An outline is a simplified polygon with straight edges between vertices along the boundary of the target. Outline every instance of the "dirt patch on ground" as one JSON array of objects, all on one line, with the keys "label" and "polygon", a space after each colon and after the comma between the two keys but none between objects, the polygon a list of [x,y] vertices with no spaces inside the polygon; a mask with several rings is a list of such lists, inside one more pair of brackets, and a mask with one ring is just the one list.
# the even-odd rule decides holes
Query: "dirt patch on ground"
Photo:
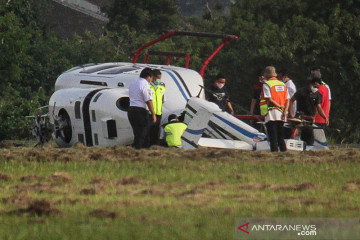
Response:
[{"label": "dirt patch on ground", "polygon": [[54,185],[48,184],[38,183],[34,183],[36,184],[26,184],[16,185],[15,188],[17,193],[35,192],[38,193],[60,193],[59,191],[59,187]]},{"label": "dirt patch on ground", "polygon": [[265,189],[270,187],[270,184],[266,184],[254,183],[255,184],[250,184],[242,185],[238,188],[245,190],[260,190]]},{"label": "dirt patch on ground", "polygon": [[283,153],[272,153],[264,151],[251,151],[227,149],[221,149],[201,148],[191,151],[186,151],[182,149],[172,149],[155,146],[148,149],[137,150],[130,147],[115,146],[111,147],[88,147],[78,144],[77,146],[66,149],[55,148],[52,146],[46,146],[40,149],[28,148],[14,148],[10,151],[7,149],[0,149],[0,158],[7,160],[19,160],[36,161],[40,162],[47,161],[59,161],[63,162],[76,161],[111,161],[115,162],[122,161],[155,161],[159,160],[192,161],[209,161],[236,162],[240,161],[255,162],[280,162],[284,163],[299,162],[311,163],[328,162],[351,161],[360,162],[360,151],[357,149],[338,149],[326,151],[289,152]]},{"label": "dirt patch on ground", "polygon": [[86,202],[82,200],[77,198],[76,199],[64,198],[59,200],[58,200],[53,203],[56,205],[65,204],[74,205],[80,202]]},{"label": "dirt patch on ground", "polygon": [[[300,197],[290,196],[286,196],[284,197],[280,197],[271,201],[267,202],[271,205],[274,201],[283,204],[299,204],[304,206],[319,205],[332,209],[337,208],[337,204],[335,200],[332,200],[330,201],[326,199],[326,200],[320,198],[310,197]],[[342,201],[344,200],[340,200],[338,201]]]},{"label": "dirt patch on ground", "polygon": [[183,203],[185,206],[196,207],[203,207],[210,204],[213,204],[216,197],[213,195],[206,193],[200,192],[196,192],[193,194],[189,194],[182,196],[182,199],[184,199]]},{"label": "dirt patch on ground", "polygon": [[[324,200],[312,197],[300,197],[290,196],[286,196],[284,197],[280,197],[272,201],[275,201],[281,203],[297,202],[306,205],[311,205],[315,204],[324,205],[324,204],[326,205],[330,202],[324,201]],[[270,201],[269,203],[271,203]]]},{"label": "dirt patch on ground", "polygon": [[147,195],[158,196],[163,197],[168,194],[164,191],[153,188],[149,188],[151,189],[146,189],[139,192],[134,195]]},{"label": "dirt patch on ground", "polygon": [[62,214],[63,213],[59,210],[53,207],[48,201],[44,200],[34,200],[29,204],[27,208],[21,208],[7,213],[12,214],[28,215],[32,216],[46,216]]},{"label": "dirt patch on ground", "polygon": [[47,178],[52,182],[61,183],[65,183],[72,182],[73,180],[69,173],[65,172],[56,172],[54,173],[50,176]]},{"label": "dirt patch on ground", "polygon": [[185,191],[178,193],[176,193],[175,196],[182,197],[190,195],[193,195],[197,193],[198,192],[194,189],[192,189],[190,190]]},{"label": "dirt patch on ground", "polygon": [[0,173],[0,181],[8,181],[12,180],[12,177],[9,175],[2,173]]},{"label": "dirt patch on ground", "polygon": [[83,188],[80,192],[80,194],[85,195],[95,195],[97,192],[95,188],[91,187],[85,187],[87,188]]},{"label": "dirt patch on ground", "polygon": [[276,186],[277,185],[269,187],[276,191],[300,191],[316,189],[318,188],[318,185],[310,182],[304,182],[304,183],[288,185]]},{"label": "dirt patch on ground", "polygon": [[243,185],[239,187],[240,189],[249,190],[259,190],[268,189],[276,191],[302,191],[306,190],[317,189],[318,187],[318,185],[313,183],[307,182],[303,182],[305,183],[295,184],[278,185],[274,184],[260,184],[258,183]]},{"label": "dirt patch on ground", "polygon": [[28,205],[29,203],[34,201],[34,198],[28,195],[24,194],[16,194],[9,197],[2,198],[3,203],[8,204],[15,205],[13,206],[19,207],[23,207]]},{"label": "dirt patch on ground", "polygon": [[118,215],[118,213],[110,211],[103,209],[97,209],[95,210],[91,211],[89,215],[93,217],[102,218],[109,218],[113,219],[117,217]]},{"label": "dirt patch on ground", "polygon": [[197,184],[193,187],[194,190],[199,189],[203,189],[214,190],[222,186],[224,186],[225,183],[222,181],[213,181],[209,182],[205,182]]},{"label": "dirt patch on ground", "polygon": [[349,182],[348,180],[342,188],[343,191],[350,192],[355,192],[360,191],[360,181],[358,180],[350,180]]},{"label": "dirt patch on ground", "polygon": [[116,182],[116,185],[127,185],[131,184],[133,185],[142,184],[146,184],[146,181],[141,178],[133,177],[128,177],[121,179]]},{"label": "dirt patch on ground", "polygon": [[25,182],[30,181],[28,182],[35,181],[41,181],[45,178],[40,176],[34,175],[27,175],[25,176],[20,177],[20,181]]},{"label": "dirt patch on ground", "polygon": [[102,178],[93,178],[90,182],[90,184],[95,185],[100,185],[107,184],[111,181],[110,180]]}]

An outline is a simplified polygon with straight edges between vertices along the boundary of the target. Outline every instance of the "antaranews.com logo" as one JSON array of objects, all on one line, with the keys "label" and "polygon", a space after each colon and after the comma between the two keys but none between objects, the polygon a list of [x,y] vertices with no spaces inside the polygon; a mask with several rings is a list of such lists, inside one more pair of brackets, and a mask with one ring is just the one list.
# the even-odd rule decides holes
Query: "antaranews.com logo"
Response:
[{"label": "antaranews.com logo", "polygon": [[[256,224],[258,225],[253,225],[250,230],[252,232],[257,232],[261,231],[266,232],[277,231],[281,232],[286,231],[291,231],[300,236],[316,236],[317,232],[316,231],[316,225],[272,225],[268,224],[264,225]],[[248,222],[238,227],[238,229],[246,234],[251,234],[248,231],[250,223],[251,222]]]},{"label": "antaranews.com logo", "polygon": [[360,218],[250,218],[252,219],[237,218],[235,221],[235,239],[250,239],[254,240],[259,239],[289,240],[294,239],[294,240],[301,239],[322,239],[326,240],[345,239],[351,240],[360,239]]}]

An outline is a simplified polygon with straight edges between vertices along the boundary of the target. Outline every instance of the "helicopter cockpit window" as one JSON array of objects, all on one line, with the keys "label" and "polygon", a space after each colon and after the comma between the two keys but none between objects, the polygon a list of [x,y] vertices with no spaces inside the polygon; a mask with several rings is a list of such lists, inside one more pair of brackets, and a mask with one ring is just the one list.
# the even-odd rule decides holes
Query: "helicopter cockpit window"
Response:
[{"label": "helicopter cockpit window", "polygon": [[93,73],[107,69],[113,68],[121,66],[122,65],[116,64],[112,64],[110,65],[103,65],[95,67],[92,67],[88,69],[82,71],[79,73]]},{"label": "helicopter cockpit window", "polygon": [[123,97],[119,99],[118,99],[116,103],[116,105],[120,110],[124,111],[128,111],[130,103],[129,97]]},{"label": "helicopter cockpit window", "polygon": [[140,68],[134,67],[118,67],[114,68],[106,70],[105,70],[97,73],[100,74],[119,74],[121,73],[133,71],[138,69]]},{"label": "helicopter cockpit window", "polygon": [[78,66],[77,66],[66,71],[65,73],[66,73],[79,69],[92,66],[98,65],[98,63],[88,63],[90,64],[86,64]]}]

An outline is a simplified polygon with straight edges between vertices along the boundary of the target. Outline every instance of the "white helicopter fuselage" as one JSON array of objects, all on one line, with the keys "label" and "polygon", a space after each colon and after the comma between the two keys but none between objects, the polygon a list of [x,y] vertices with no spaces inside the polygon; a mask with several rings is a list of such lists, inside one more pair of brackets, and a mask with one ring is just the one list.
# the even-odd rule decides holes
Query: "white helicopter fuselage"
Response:
[{"label": "white helicopter fuselage", "polygon": [[[58,78],[55,85],[55,91],[49,102],[49,112],[50,122],[54,127],[54,137],[57,144],[63,147],[70,147],[80,142],[87,146],[111,146],[118,145],[125,146],[133,143],[133,132],[126,113],[129,106],[129,85],[138,79],[141,71],[146,67],[160,70],[162,74],[162,81],[166,87],[166,101],[163,106],[163,115],[161,124],[166,123],[169,114],[179,114],[185,111],[184,122],[188,124],[188,128],[182,136],[183,149],[193,149],[199,146],[223,148],[231,148],[253,150],[269,150],[269,143],[266,135],[237,118],[223,111],[215,104],[205,100],[204,91],[202,91],[203,79],[198,72],[184,68],[171,66],[125,63],[106,63],[102,64],[90,64],[73,68],[62,74]],[[316,129],[314,146],[305,146],[310,150],[317,150],[328,149],[325,135],[323,130]],[[286,141],[288,149],[299,151],[305,150],[303,141],[290,139]]]},{"label": "white helicopter fuselage", "polygon": [[[73,68],[60,75],[56,81],[55,86],[55,91],[49,102],[49,108],[50,122],[55,125],[55,141],[61,146],[68,147],[80,142],[87,146],[99,146],[130,145],[133,140],[133,133],[127,117],[127,109],[129,102],[129,97],[128,89],[131,83],[137,80],[143,68],[148,67],[161,70],[162,76],[161,81],[166,85],[166,101],[163,106],[163,113],[162,124],[167,122],[167,116],[171,114],[179,114],[184,111],[188,100],[192,97],[197,96],[202,88],[198,85],[203,85],[203,80],[197,71],[184,68],[171,66],[124,63],[120,62],[118,63],[90,64]],[[198,98],[204,99],[204,94],[202,91]]]}]

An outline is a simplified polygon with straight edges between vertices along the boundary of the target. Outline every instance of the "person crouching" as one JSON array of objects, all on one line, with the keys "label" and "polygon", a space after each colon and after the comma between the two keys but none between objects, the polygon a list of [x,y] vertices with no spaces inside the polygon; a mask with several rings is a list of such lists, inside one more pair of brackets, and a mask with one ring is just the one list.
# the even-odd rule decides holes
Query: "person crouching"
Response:
[{"label": "person crouching", "polygon": [[188,125],[182,122],[181,122],[175,114],[171,114],[168,118],[168,123],[163,125],[161,130],[160,139],[162,139],[163,145],[169,147],[176,147],[181,148],[182,146],[181,137],[186,129]]}]

